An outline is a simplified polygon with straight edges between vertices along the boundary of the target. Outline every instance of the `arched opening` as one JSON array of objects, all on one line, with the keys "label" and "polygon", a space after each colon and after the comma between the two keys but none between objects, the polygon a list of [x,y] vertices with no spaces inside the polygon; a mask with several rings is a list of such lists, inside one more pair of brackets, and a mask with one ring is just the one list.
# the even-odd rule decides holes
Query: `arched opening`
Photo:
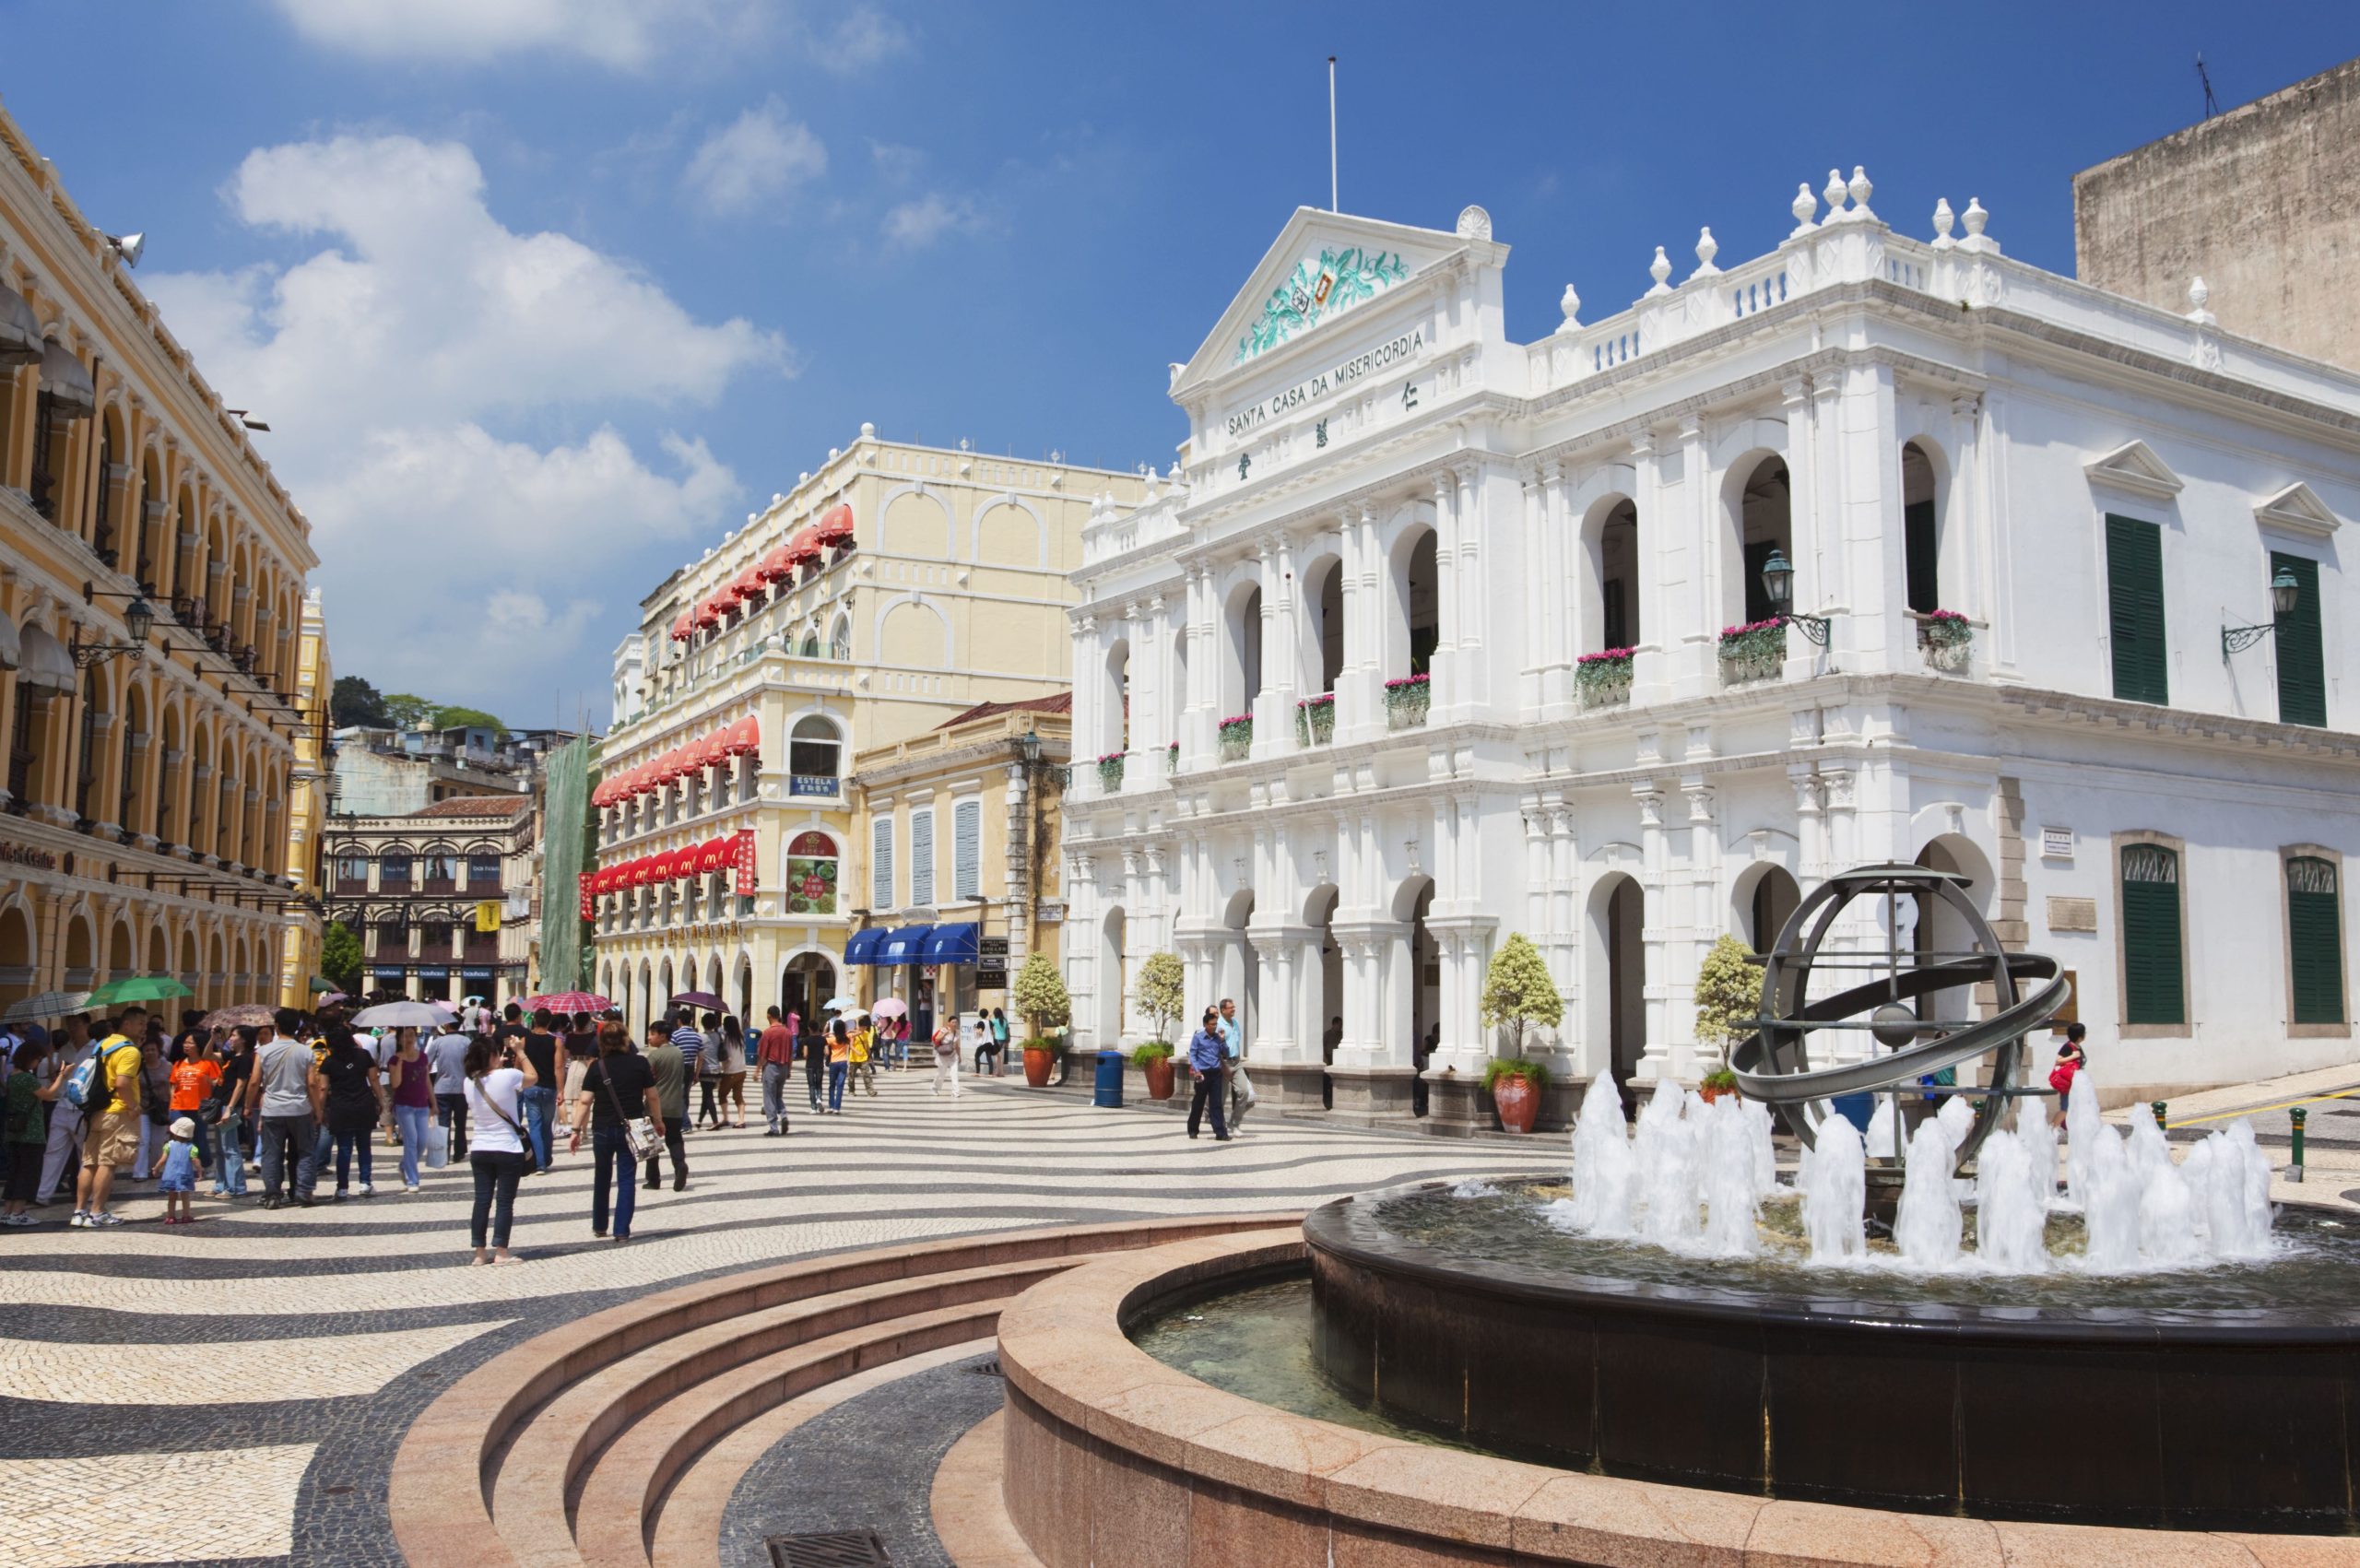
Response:
[{"label": "arched opening", "polygon": [[1395,679],[1430,675],[1432,658],[1439,641],[1438,538],[1433,527],[1422,524],[1405,530],[1392,547],[1389,573],[1390,625],[1386,641],[1385,678]]},{"label": "arched opening", "polygon": [[104,410],[99,423],[99,450],[90,510],[92,549],[110,569],[120,569],[122,555],[120,548],[123,502],[126,487],[118,475],[124,448],[122,408],[119,404]]},{"label": "arched opening", "polygon": [[646,1024],[654,1016],[656,1003],[652,964],[643,959],[638,968],[634,1004],[636,1010],[625,1013],[635,1036],[643,1034]]},{"label": "arched opening", "polygon": [[839,661],[849,661],[852,656],[852,623],[848,615],[839,614],[832,623],[830,641],[830,657]]},{"label": "arched opening", "polygon": [[147,947],[147,957],[144,968],[140,973],[157,976],[169,975],[171,972],[169,939],[161,927],[150,931]]},{"label": "arched opening", "polygon": [[154,831],[161,845],[183,844],[187,828],[184,810],[181,809],[179,774],[184,753],[181,714],[177,706],[168,706],[164,713],[161,738],[163,749],[159,767]]},{"label": "arched opening", "polygon": [[1589,895],[1590,949],[1593,962],[1592,982],[1585,986],[1587,1038],[1607,1044],[1607,1069],[1621,1090],[1626,1112],[1635,1106],[1631,1079],[1645,1050],[1645,951],[1643,943],[1644,893],[1636,879],[1624,872],[1611,872],[1598,879]]},{"label": "arched opening", "polygon": [[1588,652],[1635,647],[1645,635],[1640,619],[1639,574],[1636,508],[1628,497],[1614,496],[1594,506],[1584,529],[1583,546],[1587,563],[1582,625],[1591,630],[1594,645]]},{"label": "arched opening", "polygon": [[[1316,934],[1318,1016],[1323,1066],[1330,1069],[1344,1035],[1344,979],[1342,953],[1331,928],[1340,892],[1331,884],[1316,888],[1305,903],[1305,924]],[[1323,1077],[1322,1106],[1333,1109],[1333,1077]]]},{"label": "arched opening", "polygon": [[[840,768],[841,736],[832,720],[812,713],[796,721],[790,732],[788,750],[789,794],[835,795]],[[826,788],[814,787],[822,780]]]},{"label": "arched opening", "polygon": [[207,957],[203,986],[199,987],[199,1006],[206,1009],[227,1005],[232,999],[227,996],[229,971],[228,947],[222,933],[216,931],[210,937],[206,945]]},{"label": "arched opening", "polygon": [[651,996],[651,1003],[657,996],[661,997],[664,1005],[668,1006],[670,998],[678,989],[674,983],[674,969],[672,961],[667,958],[663,962],[657,975],[658,990]]},{"label": "arched opening", "polygon": [[1264,683],[1262,593],[1258,584],[1245,584],[1232,591],[1224,624],[1224,663],[1221,697],[1222,718],[1249,714]]},{"label": "arched opening", "polygon": [[76,749],[74,808],[78,821],[85,826],[94,821],[93,808],[103,805],[95,796],[101,770],[100,743],[106,730],[103,722],[108,713],[108,689],[102,669],[95,667],[84,672],[78,715],[78,733]]},{"label": "arched opening", "polygon": [[[1408,1030],[1411,1066],[1422,1076],[1432,1052],[1439,1043],[1441,999],[1439,946],[1426,925],[1435,890],[1433,878],[1421,875],[1405,879],[1393,900],[1396,918],[1407,922],[1408,929],[1397,956],[1408,965],[1409,973],[1391,987]],[[1428,1113],[1428,1087],[1422,1076],[1412,1081],[1412,1114],[1422,1116]]]},{"label": "arched opening", "polygon": [[796,1014],[803,1030],[811,1031],[824,1017],[824,1004],[839,993],[835,964],[826,953],[808,951],[796,954],[787,961],[780,978],[780,1004],[784,1012]]},{"label": "arched opening", "polygon": [[1326,557],[1310,565],[1304,579],[1303,669],[1316,678],[1315,692],[1332,693],[1343,667],[1346,629],[1342,593],[1342,566],[1339,559]]},{"label": "arched opening", "polygon": [[[1797,566],[1800,580],[1803,564],[1795,562],[1792,541],[1790,477],[1784,458],[1774,454],[1759,457],[1744,473],[1731,520],[1731,548],[1725,560],[1725,569],[1733,580],[1723,584],[1723,613],[1735,623],[1750,623],[1770,619],[1775,612],[1762,571],[1774,550]],[[1799,610],[1811,600],[1803,583],[1798,581],[1793,590],[1795,606]]]},{"label": "arched opening", "polygon": [[8,749],[7,788],[12,802],[18,805],[54,805],[56,748],[63,742],[65,719],[78,678],[67,648],[44,627],[29,621],[19,630],[20,655],[15,678],[16,700]]},{"label": "arched opening", "polygon": [[184,931],[180,938],[177,978],[195,995],[202,994],[204,976],[200,965],[197,942],[194,933]]},{"label": "arched opening", "polygon": [[[1970,925],[1946,901],[1920,893],[1902,914],[1907,926],[1901,944],[1914,952],[1919,963],[1942,961],[1942,956],[1959,957],[1976,950]],[[1993,882],[1990,866],[1979,848],[1961,834],[1944,834],[1930,841],[1916,857],[1916,865],[1965,878],[1967,900],[1988,920]],[[1988,988],[1962,984],[1927,993],[1917,999],[1918,1015],[1923,1020],[1962,1023],[1978,1019],[1997,1003]]]},{"label": "arched opening", "polygon": [[137,973],[136,943],[133,931],[127,925],[117,924],[110,935],[105,979],[111,981]]},{"label": "arched opening", "polygon": [[1800,889],[1792,876],[1776,864],[1764,864],[1740,878],[1733,890],[1733,930],[1755,953],[1767,953],[1800,902]]},{"label": "arched opening", "polygon": [[169,554],[169,511],[163,477],[157,454],[152,449],[143,456],[140,468],[141,479],[132,513],[139,532],[132,572],[142,591],[153,596],[165,591]]},{"label": "arched opening", "polygon": [[1903,444],[1901,461],[1905,523],[1906,587],[1907,608],[1924,616],[1941,607],[1941,533],[1936,490],[1936,469],[1926,447],[1915,439]]},{"label": "arched opening", "polygon": [[1118,639],[1107,650],[1101,692],[1099,753],[1125,753],[1130,749],[1130,649],[1127,640]]},{"label": "arched opening", "polygon": [[87,916],[77,912],[67,918],[64,929],[62,985],[67,990],[89,990],[94,984],[94,936]]},{"label": "arched opening", "polygon": [[1100,1049],[1115,1048],[1122,1044],[1127,1009],[1128,976],[1126,951],[1127,921],[1122,906],[1111,907],[1103,918],[1100,935],[1096,1003],[1097,1043]]},{"label": "arched opening", "polygon": [[[1231,934],[1223,943],[1223,954],[1216,982],[1216,1001],[1226,998],[1235,1001],[1238,1020],[1249,1050],[1261,1034],[1260,973],[1259,958],[1246,933],[1257,902],[1252,890],[1244,890],[1231,896],[1224,912],[1223,928]],[[1184,1015],[1181,1027],[1194,1029]]]},{"label": "arched opening", "polygon": [[151,831],[152,803],[147,775],[147,762],[152,743],[150,704],[145,687],[135,682],[129,689],[119,753],[119,784],[115,816],[118,825],[133,834],[143,834]]},{"label": "arched opening", "polygon": [[13,905],[0,909],[0,1002],[14,1002],[33,995],[36,979],[33,934],[30,915],[22,906]]}]

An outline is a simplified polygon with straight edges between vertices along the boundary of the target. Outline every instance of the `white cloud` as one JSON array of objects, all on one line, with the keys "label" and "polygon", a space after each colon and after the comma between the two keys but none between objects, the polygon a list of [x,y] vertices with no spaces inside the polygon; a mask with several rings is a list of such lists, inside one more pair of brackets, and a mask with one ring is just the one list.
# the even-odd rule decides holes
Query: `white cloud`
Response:
[{"label": "white cloud", "polygon": [[886,213],[881,229],[887,244],[899,250],[925,249],[948,233],[981,233],[992,228],[992,219],[968,197],[948,197],[938,193],[930,193],[921,197],[896,205]]},{"label": "white cloud", "polygon": [[909,183],[919,173],[926,162],[926,154],[920,149],[903,145],[871,140],[869,145],[873,166],[879,178],[886,183],[898,185]]},{"label": "white cloud", "polygon": [[825,68],[844,75],[865,69],[910,48],[911,35],[903,24],[868,5],[856,5],[818,45],[818,60]]},{"label": "white cloud", "polygon": [[738,215],[777,204],[796,187],[823,174],[828,164],[824,147],[806,126],[789,118],[782,101],[773,95],[761,107],[746,111],[735,122],[707,137],[691,157],[684,176],[699,205],[714,215]]},{"label": "white cloud", "polygon": [[686,44],[742,42],[762,32],[774,7],[761,0],[277,0],[277,7],[296,29],[313,43],[370,58],[478,65],[521,52],[571,54],[610,67],[635,71],[669,49]]},{"label": "white cloud", "polygon": [[[742,372],[786,367],[785,345],[743,320],[701,324],[639,270],[561,234],[510,230],[485,206],[482,174],[467,147],[395,136],[295,144],[252,152],[223,193],[234,215],[253,228],[327,242],[293,265],[143,280],[211,383],[273,422],[264,449],[313,523],[338,667],[379,682],[499,707],[516,694],[583,682],[582,637],[602,607],[634,602],[644,584],[604,580],[650,539],[683,540],[713,530],[739,496],[739,480],[698,441],[668,434],[643,458],[611,421],[627,406],[710,404]],[[528,441],[513,429],[569,430],[578,424],[589,434]]]}]

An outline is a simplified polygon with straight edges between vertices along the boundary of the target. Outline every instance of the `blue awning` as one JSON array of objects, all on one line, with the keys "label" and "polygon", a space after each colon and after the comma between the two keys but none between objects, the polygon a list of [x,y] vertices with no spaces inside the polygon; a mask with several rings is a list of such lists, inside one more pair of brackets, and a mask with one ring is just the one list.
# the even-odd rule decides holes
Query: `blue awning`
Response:
[{"label": "blue awning", "polygon": [[853,933],[843,954],[845,965],[869,965],[879,961],[878,953],[890,933],[883,927],[871,927]]},{"label": "blue awning", "polygon": [[977,927],[976,922],[940,924],[933,927],[922,945],[919,961],[926,964],[975,964],[978,956]]},{"label": "blue awning", "polygon": [[883,966],[898,966],[920,961],[921,951],[926,937],[935,928],[927,925],[913,925],[894,929],[888,936],[875,961]]}]

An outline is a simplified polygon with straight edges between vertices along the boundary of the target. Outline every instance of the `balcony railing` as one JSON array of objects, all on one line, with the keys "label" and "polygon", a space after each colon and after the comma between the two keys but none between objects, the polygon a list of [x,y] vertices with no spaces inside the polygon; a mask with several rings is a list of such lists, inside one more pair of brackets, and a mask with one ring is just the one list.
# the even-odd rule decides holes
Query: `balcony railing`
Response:
[{"label": "balcony railing", "polygon": [[1332,693],[1325,693],[1297,701],[1296,709],[1296,733],[1298,743],[1303,746],[1326,745],[1332,741],[1335,723],[1335,702]]},{"label": "balcony railing", "polygon": [[360,878],[338,877],[335,883],[335,893],[341,895],[365,895],[370,890],[368,878],[364,876]]},{"label": "balcony railing", "polygon": [[421,888],[427,895],[455,894],[458,885],[454,878],[429,876],[422,880]]}]

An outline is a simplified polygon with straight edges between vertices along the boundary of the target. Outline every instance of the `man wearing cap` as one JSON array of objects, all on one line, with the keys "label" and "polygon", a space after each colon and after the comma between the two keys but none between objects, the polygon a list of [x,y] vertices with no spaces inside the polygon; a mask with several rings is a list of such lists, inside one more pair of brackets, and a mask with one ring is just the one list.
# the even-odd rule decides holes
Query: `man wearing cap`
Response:
[{"label": "man wearing cap", "polygon": [[123,1222],[108,1208],[115,1170],[131,1165],[137,1157],[142,1113],[142,1041],[147,1032],[147,1010],[135,1005],[124,1010],[118,1028],[95,1048],[99,1066],[84,1107],[83,1167],[77,1181],[76,1208],[69,1224],[76,1228],[107,1227]]}]

